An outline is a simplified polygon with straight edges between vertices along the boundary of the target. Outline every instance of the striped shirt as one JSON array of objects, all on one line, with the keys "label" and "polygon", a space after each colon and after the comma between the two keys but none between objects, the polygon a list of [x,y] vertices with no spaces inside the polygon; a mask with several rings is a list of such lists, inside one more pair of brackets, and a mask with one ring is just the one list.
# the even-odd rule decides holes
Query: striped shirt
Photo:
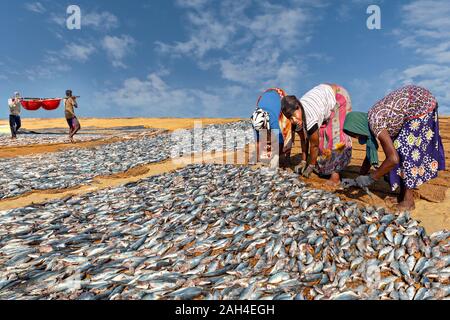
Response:
[{"label": "striped shirt", "polygon": [[304,109],[306,121],[307,130],[309,131],[313,126],[318,125],[318,127],[321,127],[323,123],[329,120],[332,111],[335,107],[337,102],[335,93],[333,89],[330,85],[324,84],[320,84],[312,89],[303,96],[300,101]]}]

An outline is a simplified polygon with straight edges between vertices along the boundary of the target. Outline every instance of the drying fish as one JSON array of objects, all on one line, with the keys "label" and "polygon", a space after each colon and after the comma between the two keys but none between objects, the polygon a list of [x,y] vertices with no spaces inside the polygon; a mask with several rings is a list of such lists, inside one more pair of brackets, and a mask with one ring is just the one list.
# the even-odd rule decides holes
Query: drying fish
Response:
[{"label": "drying fish", "polygon": [[445,230],[428,236],[406,212],[397,217],[377,207],[358,207],[355,203],[343,201],[334,194],[321,190],[309,190],[296,174],[281,170],[271,171],[231,165],[191,165],[181,170],[147,178],[137,182],[66,199],[0,212],[0,299],[76,299],[103,300],[114,299],[129,300],[152,299],[274,299],[278,300],[329,299],[341,300],[356,299],[449,299],[449,255],[450,233]]},{"label": "drying fish", "polygon": [[[194,129],[187,132],[193,137],[188,143],[177,143],[178,136],[167,133],[156,135],[139,135],[133,139],[101,145],[93,148],[74,148],[58,152],[18,157],[9,159],[0,159],[0,200],[25,194],[37,190],[63,189],[90,183],[94,177],[120,173],[139,166],[163,161],[176,156],[189,154],[193,152],[217,150],[234,150],[254,141],[254,136],[250,122],[241,121],[223,124],[212,125],[201,129]],[[226,133],[232,133],[238,131],[242,134],[236,134],[234,143],[229,145],[225,144]],[[222,139],[211,139],[212,133],[221,132]],[[196,134],[203,138],[203,143],[195,143],[193,138]],[[159,129],[148,129],[149,133],[163,132]],[[21,141],[21,139],[15,140],[8,139],[12,141]],[[187,135],[183,133],[182,138]],[[184,149],[189,150],[184,153]]]}]

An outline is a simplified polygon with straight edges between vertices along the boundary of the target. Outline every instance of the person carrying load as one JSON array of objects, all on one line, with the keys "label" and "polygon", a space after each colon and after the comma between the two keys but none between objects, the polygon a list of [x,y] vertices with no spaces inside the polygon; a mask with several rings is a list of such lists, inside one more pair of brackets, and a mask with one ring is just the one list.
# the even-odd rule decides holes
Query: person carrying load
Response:
[{"label": "person carrying load", "polygon": [[69,132],[69,138],[72,143],[75,143],[73,137],[80,129],[81,128],[80,123],[76,116],[73,109],[78,107],[76,100],[76,96],[75,98],[72,94],[72,90],[66,90],[66,98],[64,98],[65,116],[66,119],[69,126],[70,131]]},{"label": "person carrying load", "polygon": [[21,120],[20,116],[21,110],[21,101],[22,99],[19,92],[15,92],[13,97],[9,99],[8,98],[8,103],[10,111],[9,121],[10,125],[11,135],[12,135],[11,139],[17,139],[17,133],[21,126]]}]

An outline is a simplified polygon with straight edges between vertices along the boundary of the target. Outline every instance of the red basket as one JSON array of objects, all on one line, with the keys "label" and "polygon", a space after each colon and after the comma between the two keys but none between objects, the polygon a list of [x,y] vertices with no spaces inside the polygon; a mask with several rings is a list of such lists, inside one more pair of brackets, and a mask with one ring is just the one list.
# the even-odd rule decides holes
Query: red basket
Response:
[{"label": "red basket", "polygon": [[55,110],[59,107],[61,100],[62,99],[50,99],[48,100],[43,100],[42,102],[42,106],[45,110],[52,111],[50,110]]},{"label": "red basket", "polygon": [[42,102],[37,100],[30,100],[28,101],[22,100],[21,103],[24,109],[28,110],[29,111],[35,111],[39,109],[42,105]]}]

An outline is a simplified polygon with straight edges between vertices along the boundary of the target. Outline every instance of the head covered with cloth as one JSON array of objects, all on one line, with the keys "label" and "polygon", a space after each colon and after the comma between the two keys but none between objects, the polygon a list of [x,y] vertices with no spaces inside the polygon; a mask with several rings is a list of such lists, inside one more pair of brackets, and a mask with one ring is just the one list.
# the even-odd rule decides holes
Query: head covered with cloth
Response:
[{"label": "head covered with cloth", "polygon": [[366,156],[369,161],[371,165],[378,165],[379,162],[378,157],[378,144],[376,139],[369,127],[368,114],[363,112],[358,112],[354,111],[347,114],[344,124],[344,132],[350,136],[357,138],[360,144],[366,145]]}]

